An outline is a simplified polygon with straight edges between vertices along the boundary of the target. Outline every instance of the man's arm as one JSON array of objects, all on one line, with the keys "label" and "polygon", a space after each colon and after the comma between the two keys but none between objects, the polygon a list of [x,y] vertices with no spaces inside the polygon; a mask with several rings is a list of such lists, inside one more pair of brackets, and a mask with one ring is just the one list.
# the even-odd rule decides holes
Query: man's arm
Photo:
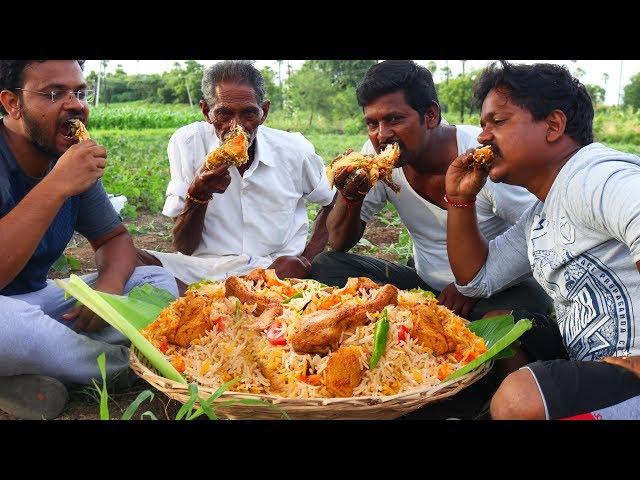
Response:
[{"label": "man's arm", "polygon": [[[132,239],[124,224],[120,224],[107,233],[89,240],[95,252],[95,259],[98,272],[98,276],[93,287],[95,290],[118,295],[122,295],[126,283],[135,269],[136,255]],[[62,316],[65,321],[74,321],[73,330],[77,332],[85,331],[90,332],[100,331],[109,324],[86,306],[76,306]]]},{"label": "man's arm", "polygon": [[447,251],[450,264],[458,285],[465,285],[475,278],[487,259],[488,249],[486,240],[478,228],[475,204],[476,198],[486,181],[487,175],[486,170],[472,166],[473,158],[472,153],[474,149],[470,149],[455,159],[448,168],[445,179],[445,185],[447,204]]},{"label": "man's arm", "polygon": [[35,187],[8,213],[0,221],[0,244],[3,245],[2,264],[0,271],[0,289],[6,287],[22,270],[33,254],[44,234],[47,230],[67,197],[57,189],[50,188],[45,179]]},{"label": "man's arm", "polygon": [[301,255],[311,262],[312,262],[315,257],[324,250],[327,244],[329,236],[327,228],[327,219],[333,208],[336,200],[335,196],[330,204],[322,207],[316,216],[314,223],[314,229],[311,237]]},{"label": "man's arm", "polygon": [[183,210],[178,216],[174,218],[174,226],[172,231],[173,239],[173,246],[175,250],[186,255],[191,255],[195,250],[201,241],[204,224],[204,220],[208,204],[199,204],[187,198]]},{"label": "man's arm", "polygon": [[201,242],[205,215],[209,204],[214,193],[224,193],[231,181],[227,165],[223,165],[213,170],[202,172],[195,177],[189,188],[182,212],[174,218],[173,239],[173,245],[176,250],[186,255],[191,255]]},{"label": "man's arm", "polygon": [[125,284],[135,269],[136,259],[135,250],[131,235],[122,223],[110,232],[97,238],[89,240],[95,252],[95,259],[98,272],[98,277],[94,288],[108,293],[123,294]]},{"label": "man's arm", "polygon": [[27,263],[64,202],[69,197],[87,190],[102,176],[106,160],[106,150],[91,140],[86,140],[69,148],[60,158],[51,172],[40,182],[8,213],[0,219],[0,244],[3,250],[2,257],[2,268],[0,268],[0,288],[4,288],[17,276]]},{"label": "man's arm", "polygon": [[333,208],[329,214],[326,221],[328,232],[328,243],[334,249],[340,251],[347,251],[357,244],[364,232],[367,224],[361,220],[360,215],[363,201],[347,202],[342,194],[338,194],[337,199]]},{"label": "man's arm", "polygon": [[526,228],[530,224],[533,207],[513,226],[488,244],[478,228],[474,202],[486,179],[487,174],[485,170],[471,166],[472,159],[471,150],[453,160],[447,172],[445,182],[448,202],[447,239],[447,250],[450,264],[457,283],[458,289],[463,295],[477,297],[486,297],[520,281],[531,274],[526,247]]},{"label": "man's arm", "polygon": [[[451,268],[459,285],[466,285],[474,279],[486,261],[488,253],[488,244],[478,227],[475,206],[467,207],[456,207],[448,204],[447,227],[447,251]],[[463,202],[450,199],[454,203],[462,204]]]}]

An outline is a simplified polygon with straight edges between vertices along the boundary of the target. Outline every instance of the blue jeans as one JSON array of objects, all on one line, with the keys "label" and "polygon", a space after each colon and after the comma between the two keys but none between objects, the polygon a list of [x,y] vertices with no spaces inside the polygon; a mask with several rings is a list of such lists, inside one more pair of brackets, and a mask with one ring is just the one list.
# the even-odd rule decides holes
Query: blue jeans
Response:
[{"label": "blue jeans", "polygon": [[[107,377],[110,378],[128,369],[129,340],[113,327],[109,326],[99,332],[89,333],[77,333],[72,330],[73,321],[65,321],[60,318],[73,307],[76,300],[72,298],[64,301],[64,291],[49,279],[45,288],[31,293],[9,296],[0,296],[0,377],[24,374],[38,374],[53,377],[67,384],[90,384],[92,378],[101,379],[96,357],[105,352]],[[177,286],[173,275],[161,267],[153,266],[137,267],[125,285],[125,294],[138,285],[149,283],[178,295]],[[97,278],[97,273],[80,277],[92,287]]]}]

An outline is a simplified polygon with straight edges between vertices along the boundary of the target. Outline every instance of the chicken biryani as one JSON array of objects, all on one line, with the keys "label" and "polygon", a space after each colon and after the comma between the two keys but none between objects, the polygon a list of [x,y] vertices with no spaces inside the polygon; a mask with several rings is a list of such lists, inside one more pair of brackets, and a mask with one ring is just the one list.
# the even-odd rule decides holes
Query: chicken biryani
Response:
[{"label": "chicken biryani", "polygon": [[366,278],[350,278],[344,288],[329,287],[313,280],[279,279],[273,270],[258,269],[243,277],[229,277],[224,281],[201,284],[189,289],[169,306],[142,332],[189,381],[215,388],[232,379],[239,379],[232,390],[292,398],[386,396],[437,384],[450,374],[486,351],[485,341],[466,328],[466,321],[438,303],[431,293],[420,290],[400,290],[392,285],[379,285]]}]

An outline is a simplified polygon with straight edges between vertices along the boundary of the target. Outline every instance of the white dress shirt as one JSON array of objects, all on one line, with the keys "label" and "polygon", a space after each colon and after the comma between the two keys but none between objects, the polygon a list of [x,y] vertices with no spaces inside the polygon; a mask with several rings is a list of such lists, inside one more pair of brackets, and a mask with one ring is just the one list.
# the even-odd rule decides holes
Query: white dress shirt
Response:
[{"label": "white dress shirt", "polygon": [[[231,183],[223,194],[215,194],[207,207],[201,241],[191,256],[153,252],[174,275],[187,283],[205,278],[220,279],[230,274],[243,274],[256,267],[266,267],[279,256],[301,254],[306,244],[308,229],[308,222],[305,201],[327,206],[332,200],[335,192],[329,186],[322,158],[316,154],[313,145],[300,133],[291,133],[260,125],[255,140],[255,159],[242,177],[235,166],[229,168]],[[208,153],[220,145],[212,125],[201,120],[180,128],[173,135],[168,144],[171,178],[167,188],[163,214],[173,218],[180,214],[184,206],[186,193]]]}]

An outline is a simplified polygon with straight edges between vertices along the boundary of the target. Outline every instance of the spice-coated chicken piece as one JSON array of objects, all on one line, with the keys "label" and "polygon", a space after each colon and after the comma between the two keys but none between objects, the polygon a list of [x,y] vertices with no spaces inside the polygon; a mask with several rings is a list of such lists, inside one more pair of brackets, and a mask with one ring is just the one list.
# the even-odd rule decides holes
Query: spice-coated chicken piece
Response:
[{"label": "spice-coated chicken piece", "polygon": [[232,165],[240,166],[248,161],[248,137],[245,131],[240,125],[236,125],[226,136],[221,145],[207,155],[205,159],[205,168],[209,170],[213,169],[225,163]]},{"label": "spice-coated chicken piece", "polygon": [[296,353],[312,353],[325,354],[337,348],[343,333],[356,327],[367,324],[369,320],[366,314],[381,311],[385,306],[397,304],[398,289],[389,283],[374,291],[370,300],[360,304],[356,299],[348,301],[342,305],[333,309],[316,311],[302,316],[298,322],[291,337],[291,345]]},{"label": "spice-coated chicken piece", "polygon": [[384,181],[393,191],[398,192],[400,187],[392,181],[392,171],[400,155],[400,150],[398,144],[388,145],[380,154],[364,154],[352,151],[336,157],[326,169],[328,179],[331,187],[333,187],[335,177],[346,169],[350,175],[355,175],[360,172],[365,172],[370,185],[373,186],[380,180]]},{"label": "spice-coated chicken piece", "polygon": [[411,314],[413,322],[413,327],[409,334],[418,341],[417,342],[431,349],[434,355],[440,355],[451,352],[455,350],[456,342],[447,335],[443,323],[443,318],[441,318],[438,311],[424,304],[420,304],[411,308]]},{"label": "spice-coated chicken piece", "polygon": [[363,377],[364,369],[360,361],[361,348],[357,346],[346,346],[340,348],[329,357],[325,371],[325,384],[328,391],[336,397],[349,397],[353,395],[353,391],[360,383]]},{"label": "spice-coated chicken piece", "polygon": [[76,119],[72,119],[70,122],[70,133],[76,137],[80,141],[82,141],[90,138],[88,131],[85,126],[80,120]]}]

